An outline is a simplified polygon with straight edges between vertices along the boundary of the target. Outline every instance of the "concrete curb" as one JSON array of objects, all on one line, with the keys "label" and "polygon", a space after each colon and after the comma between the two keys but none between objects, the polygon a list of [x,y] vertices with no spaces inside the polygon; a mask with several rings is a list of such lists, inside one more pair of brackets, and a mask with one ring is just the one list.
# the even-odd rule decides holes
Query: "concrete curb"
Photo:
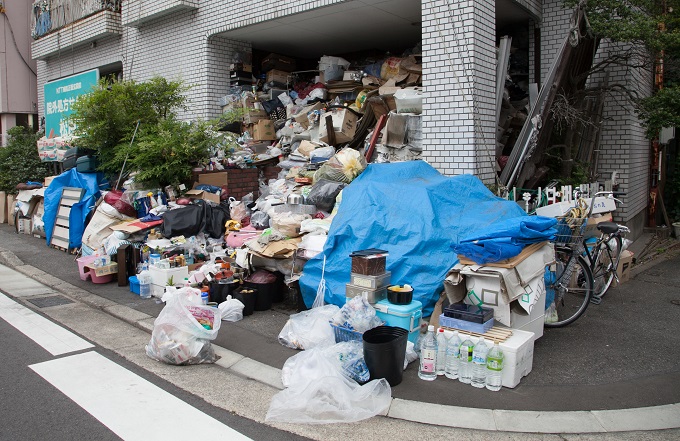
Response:
[{"label": "concrete curb", "polygon": [[[407,421],[456,428],[503,432],[548,434],[621,432],[671,429],[680,428],[680,403],[652,407],[610,410],[580,411],[522,411],[472,408],[444,405],[393,398],[386,417]],[[13,252],[0,248],[0,263],[55,290],[61,294],[104,312],[128,324],[148,333],[152,332],[154,317],[101,297],[63,281],[33,266],[24,264]],[[280,390],[284,389],[281,379],[281,370],[213,344],[216,353],[221,358],[214,364],[233,373]]]}]

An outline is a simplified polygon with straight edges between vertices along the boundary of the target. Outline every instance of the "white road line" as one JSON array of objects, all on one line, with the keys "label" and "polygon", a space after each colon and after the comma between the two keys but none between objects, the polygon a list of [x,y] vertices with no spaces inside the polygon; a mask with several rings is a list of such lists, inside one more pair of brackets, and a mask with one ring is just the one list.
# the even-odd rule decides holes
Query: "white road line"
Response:
[{"label": "white road line", "polygon": [[151,439],[164,440],[209,439],[246,440],[250,439],[133,373],[95,352],[88,352],[36,364],[29,367],[92,415],[125,441],[147,441]]},{"label": "white road line", "polygon": [[81,338],[69,331],[45,318],[24,306],[17,303],[0,292],[0,317],[21,332],[41,346],[53,355],[59,355],[95,347],[92,344]]}]

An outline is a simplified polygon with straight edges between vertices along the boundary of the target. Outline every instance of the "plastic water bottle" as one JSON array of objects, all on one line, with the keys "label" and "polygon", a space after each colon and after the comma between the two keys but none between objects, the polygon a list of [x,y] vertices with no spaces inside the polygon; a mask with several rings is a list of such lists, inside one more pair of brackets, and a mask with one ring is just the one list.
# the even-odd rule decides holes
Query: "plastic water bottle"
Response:
[{"label": "plastic water bottle", "polygon": [[456,330],[453,335],[449,340],[447,345],[446,358],[445,376],[450,379],[457,379],[459,374],[458,373],[460,361],[459,357],[460,355],[460,347],[461,341]]},{"label": "plastic water bottle", "polygon": [[480,338],[476,345],[475,345],[473,353],[472,365],[471,386],[479,388],[485,388],[486,376],[487,356],[489,349],[485,343],[483,338]]},{"label": "plastic water bottle", "polygon": [[437,378],[436,369],[437,351],[438,352],[437,342],[435,338],[433,325],[428,325],[428,331],[421,345],[420,364],[418,374],[419,378],[429,381],[435,380]]},{"label": "plastic water bottle", "polygon": [[460,360],[459,366],[458,377],[459,381],[466,384],[470,384],[471,380],[471,368],[474,345],[468,336],[461,344],[459,352]]},{"label": "plastic water bottle", "polygon": [[143,299],[147,299],[151,298],[151,276],[148,270],[148,266],[145,262],[142,267],[142,271],[138,274],[138,278],[140,289],[140,297]]},{"label": "plastic water bottle", "polygon": [[504,364],[504,355],[497,341],[487,354],[486,377],[486,389],[493,391],[499,391],[502,385],[502,372]]},{"label": "plastic water bottle", "polygon": [[447,339],[443,328],[439,328],[437,334],[437,347],[438,347],[436,363],[436,371],[437,375],[444,375],[446,368],[446,363]]}]

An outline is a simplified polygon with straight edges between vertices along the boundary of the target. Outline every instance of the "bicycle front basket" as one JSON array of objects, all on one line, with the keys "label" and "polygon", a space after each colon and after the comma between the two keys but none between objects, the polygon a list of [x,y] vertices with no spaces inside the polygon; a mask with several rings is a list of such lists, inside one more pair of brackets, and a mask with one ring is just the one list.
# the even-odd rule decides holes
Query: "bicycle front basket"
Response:
[{"label": "bicycle front basket", "polygon": [[555,226],[557,233],[555,237],[555,243],[559,245],[566,245],[574,243],[580,243],[582,240],[584,232],[587,222],[587,218],[576,218],[572,216],[558,216],[556,218],[558,222]]}]

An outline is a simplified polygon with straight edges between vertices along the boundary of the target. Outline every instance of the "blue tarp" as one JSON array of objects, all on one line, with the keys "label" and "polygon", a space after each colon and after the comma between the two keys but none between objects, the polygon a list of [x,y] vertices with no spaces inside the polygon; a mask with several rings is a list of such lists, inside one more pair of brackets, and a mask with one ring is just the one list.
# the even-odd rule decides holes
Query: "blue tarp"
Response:
[{"label": "blue tarp", "polygon": [[87,215],[94,209],[96,202],[101,195],[100,188],[108,188],[108,182],[104,180],[102,173],[79,173],[74,167],[54,178],[44,193],[44,213],[43,218],[47,245],[51,243],[52,235],[63,187],[70,187],[86,189],[80,201],[72,206],[69,217],[69,248],[77,248],[81,246]]},{"label": "blue tarp", "polygon": [[300,282],[301,293],[306,304],[312,306],[320,280],[324,254],[326,258],[325,276],[327,288],[325,302],[339,305],[345,304],[345,285],[350,279],[351,259],[348,255],[353,251],[371,248],[388,250],[387,270],[391,271],[391,284],[411,284],[414,288],[414,299],[423,302],[423,316],[430,315],[441,291],[446,274],[458,261],[456,254],[450,247],[489,225],[517,217],[528,217],[517,203],[499,198],[492,194],[477,177],[469,175],[445,177],[428,164],[420,161],[384,164],[370,164],[362,174],[343,190],[342,201],[330,228],[324,251],[306,263]]}]

